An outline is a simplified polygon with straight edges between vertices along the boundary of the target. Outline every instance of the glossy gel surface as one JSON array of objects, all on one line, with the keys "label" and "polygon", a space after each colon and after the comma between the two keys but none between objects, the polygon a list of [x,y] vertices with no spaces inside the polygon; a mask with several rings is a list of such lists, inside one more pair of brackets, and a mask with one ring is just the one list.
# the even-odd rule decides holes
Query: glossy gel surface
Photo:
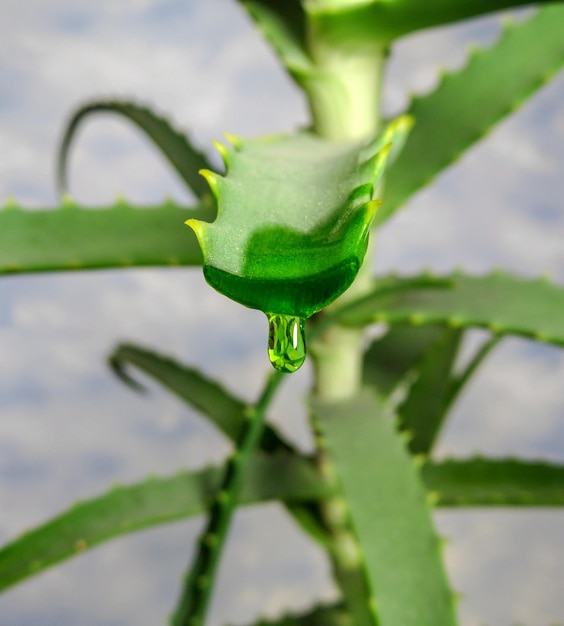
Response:
[{"label": "glossy gel surface", "polygon": [[298,370],[304,362],[306,356],[305,335],[305,320],[302,318],[288,315],[267,313],[269,326],[268,345],[268,353],[269,359],[274,368],[279,371],[285,373],[292,373]]}]

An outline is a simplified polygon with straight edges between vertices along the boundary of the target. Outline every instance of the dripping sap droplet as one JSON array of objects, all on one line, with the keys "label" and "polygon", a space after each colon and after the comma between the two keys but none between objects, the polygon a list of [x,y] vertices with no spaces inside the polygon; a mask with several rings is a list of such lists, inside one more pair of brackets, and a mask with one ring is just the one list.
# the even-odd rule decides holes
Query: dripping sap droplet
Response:
[{"label": "dripping sap droplet", "polygon": [[274,368],[281,372],[288,373],[292,373],[298,370],[304,362],[306,354],[305,337],[305,320],[299,317],[287,315],[267,313],[269,326],[268,349],[268,354],[270,361]]}]

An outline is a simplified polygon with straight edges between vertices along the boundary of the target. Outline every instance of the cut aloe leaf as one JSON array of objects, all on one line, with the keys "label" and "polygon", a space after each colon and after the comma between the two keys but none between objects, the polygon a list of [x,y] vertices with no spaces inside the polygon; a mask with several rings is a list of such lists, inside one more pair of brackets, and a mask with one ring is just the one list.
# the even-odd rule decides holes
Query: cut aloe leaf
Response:
[{"label": "cut aloe leaf", "polygon": [[[306,132],[253,141],[233,140],[235,150],[219,146],[228,171],[226,178],[209,171],[202,172],[218,201],[218,217],[213,224],[189,219],[187,223],[196,232],[204,257],[204,273],[207,280],[215,289],[243,305],[269,313],[306,318],[325,307],[347,289],[354,279],[362,263],[367,245],[368,231],[378,204],[372,197],[374,187],[383,172],[393,132],[384,133],[385,146],[381,137],[368,142],[326,141]],[[404,129],[405,122],[400,118],[391,128]]]}]

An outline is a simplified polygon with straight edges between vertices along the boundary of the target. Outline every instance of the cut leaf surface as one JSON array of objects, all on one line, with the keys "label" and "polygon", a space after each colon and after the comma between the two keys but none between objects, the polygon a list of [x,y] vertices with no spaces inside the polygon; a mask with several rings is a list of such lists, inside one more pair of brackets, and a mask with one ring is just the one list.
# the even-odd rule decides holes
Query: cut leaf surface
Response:
[{"label": "cut leaf surface", "polygon": [[[510,114],[551,79],[564,66],[564,5],[554,5],[542,8],[526,22],[506,27],[498,42],[490,48],[477,51],[472,55],[466,67],[454,74],[446,74],[437,88],[429,94],[415,98],[407,111],[417,121],[404,149],[390,169],[386,182],[384,203],[375,219],[377,224],[384,222],[415,192],[432,181],[435,176],[459,158],[464,151],[484,137],[492,127]],[[453,10],[472,3],[449,2]],[[400,3],[377,3],[381,7],[393,7]],[[427,11],[428,3],[419,3],[421,11]]]},{"label": "cut leaf surface", "polygon": [[149,108],[127,100],[101,100],[88,103],[77,110],[71,118],[65,130],[61,144],[58,160],[58,180],[60,189],[64,191],[68,189],[67,178],[67,164],[70,148],[75,138],[77,131],[87,118],[94,114],[101,113],[111,113],[119,115],[131,121],[149,137],[173,166],[182,179],[197,196],[201,197],[209,193],[207,186],[198,174],[199,170],[210,166],[206,156],[192,145],[188,137],[175,129],[167,119],[157,114]]},{"label": "cut leaf surface", "polygon": [[453,598],[444,573],[438,539],[435,534],[425,492],[417,467],[405,448],[403,440],[374,394],[366,390],[356,397],[339,403],[324,403],[313,399],[312,406],[341,482],[372,586],[379,623],[383,626],[454,626],[455,621]]},{"label": "cut leaf surface", "polygon": [[[353,325],[365,325],[375,321],[384,322],[406,322],[418,325],[429,323],[445,323],[454,328],[484,327],[495,334],[514,334],[564,346],[564,317],[561,313],[564,309],[564,287],[553,284],[543,278],[534,280],[515,277],[497,271],[490,275],[478,277],[454,274],[444,279],[451,287],[432,289],[415,288],[411,290],[398,289],[384,294],[376,287],[373,294],[342,307],[334,313],[334,318],[342,323]],[[405,281],[414,281],[412,276]],[[399,284],[405,279],[397,279]]]},{"label": "cut leaf surface", "polygon": [[69,202],[53,210],[24,210],[16,206],[10,205],[0,210],[0,274],[139,266],[201,265],[201,255],[196,239],[182,227],[183,221],[192,216],[202,219],[212,219],[216,211],[211,203],[205,203],[194,209],[180,207],[170,202],[156,207],[135,207],[120,201],[113,206],[99,209],[88,209]]},{"label": "cut leaf surface", "polygon": [[[218,218],[211,224],[189,219],[188,223],[196,232],[203,252],[205,277],[214,288],[236,301],[265,312],[306,318],[329,304],[350,285],[359,269],[366,251],[368,232],[377,204],[372,198],[373,188],[383,171],[389,147],[377,139],[369,143],[327,141],[307,133],[250,141],[234,140],[235,150],[221,148],[228,172],[225,178],[211,172],[204,172],[218,201]],[[396,126],[403,129],[403,124],[398,120]]]}]

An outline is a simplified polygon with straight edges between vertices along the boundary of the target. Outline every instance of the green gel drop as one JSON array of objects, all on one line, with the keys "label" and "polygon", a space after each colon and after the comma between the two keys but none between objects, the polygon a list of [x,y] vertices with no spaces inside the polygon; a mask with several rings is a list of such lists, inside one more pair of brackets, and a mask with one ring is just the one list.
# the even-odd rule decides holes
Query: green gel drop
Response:
[{"label": "green gel drop", "polygon": [[268,355],[271,363],[276,370],[285,373],[292,373],[298,370],[304,362],[306,356],[305,337],[304,331],[305,321],[303,318],[288,315],[267,313],[269,327],[268,350]]}]

